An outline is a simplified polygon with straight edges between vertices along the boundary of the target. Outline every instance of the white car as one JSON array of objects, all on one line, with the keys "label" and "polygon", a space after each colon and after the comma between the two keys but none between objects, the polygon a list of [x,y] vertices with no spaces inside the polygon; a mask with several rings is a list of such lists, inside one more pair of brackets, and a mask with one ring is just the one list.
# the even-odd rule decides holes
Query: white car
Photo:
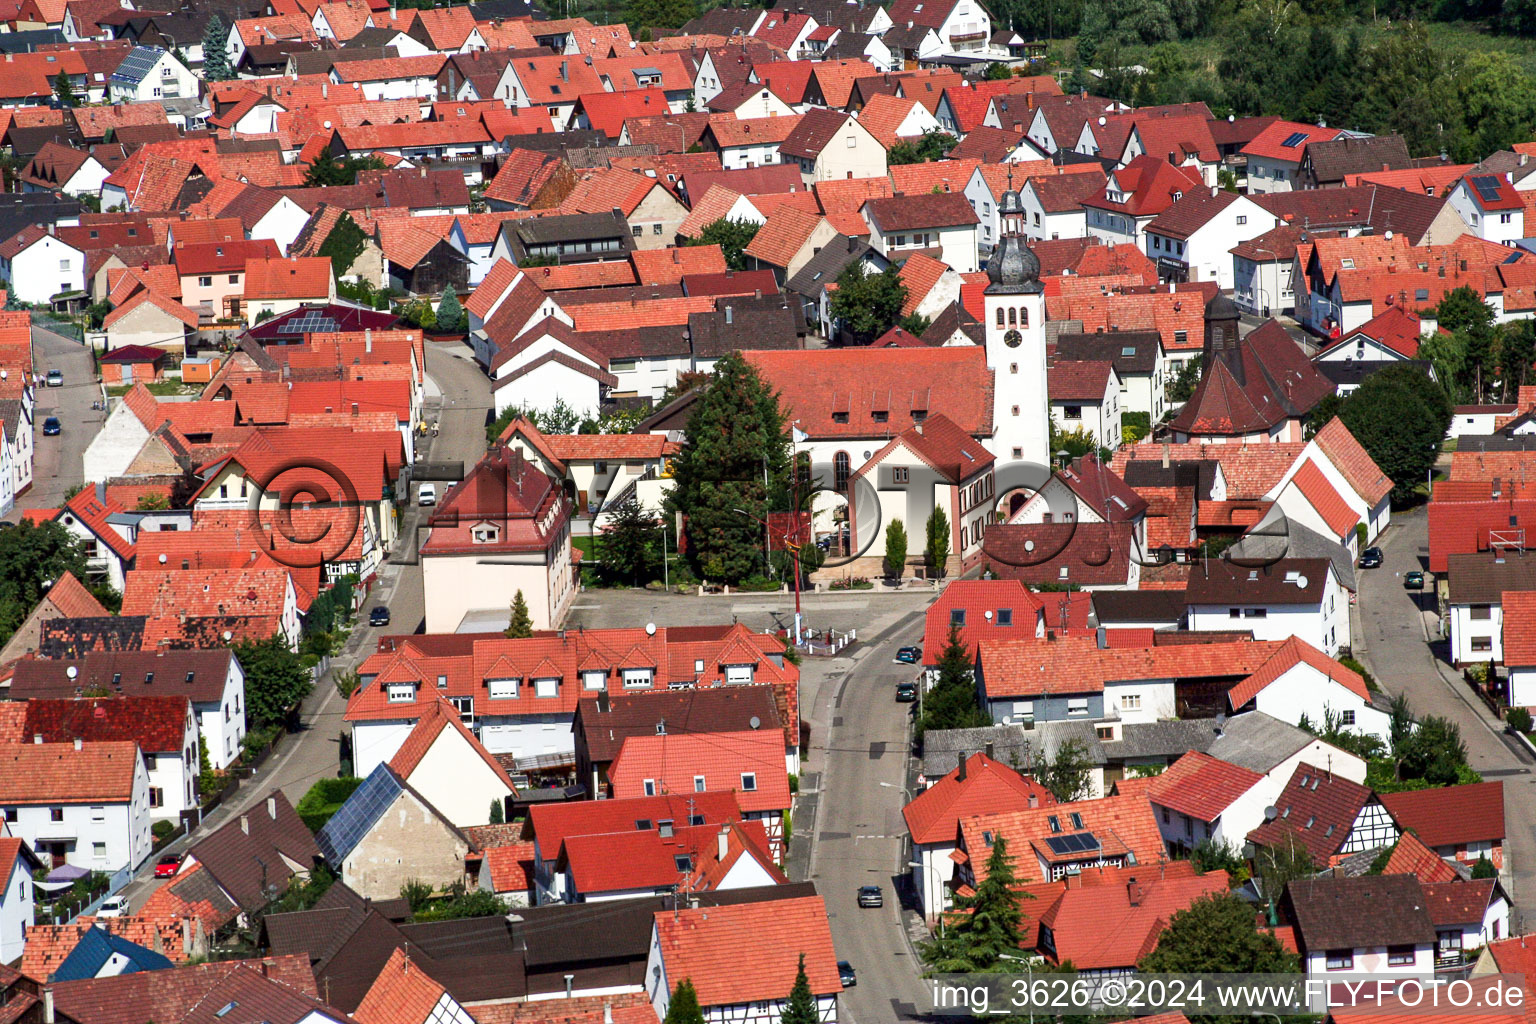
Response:
[{"label": "white car", "polygon": [[127,916],[131,912],[128,898],[121,895],[113,895],[104,900],[96,911],[94,916],[101,918],[113,918]]},{"label": "white car", "polygon": [[436,489],[434,483],[422,483],[418,490],[418,506],[435,506],[437,495]]}]

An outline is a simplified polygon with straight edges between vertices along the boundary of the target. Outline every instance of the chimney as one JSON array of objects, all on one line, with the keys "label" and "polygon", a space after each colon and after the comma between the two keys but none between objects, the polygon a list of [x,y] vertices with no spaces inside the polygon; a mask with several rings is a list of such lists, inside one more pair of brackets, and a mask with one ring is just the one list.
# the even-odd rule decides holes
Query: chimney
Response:
[{"label": "chimney", "polygon": [[372,350],[372,335],[371,328],[365,328],[365,353],[371,354]]},{"label": "chimney", "polygon": [[963,750],[957,751],[958,769],[958,781],[965,781],[967,773],[966,763],[967,759],[967,753]]},{"label": "chimney", "polygon": [[1038,795],[1032,792],[1028,796],[1028,806],[1032,809],[1038,806]]},{"label": "chimney", "polygon": [[43,1024],[56,1024],[54,997],[54,993],[51,985],[44,985],[42,989],[42,1016]]},{"label": "chimney", "polygon": [[83,739],[77,735],[73,740],[74,751],[81,751],[83,748]]},{"label": "chimney", "polygon": [[39,745],[44,742],[44,738],[42,733],[34,733],[34,743]]},{"label": "chimney", "polygon": [[985,755],[987,760],[991,761],[995,759],[994,754],[995,746],[993,741],[990,740],[985,743]]},{"label": "chimney", "polygon": [[1162,446],[1162,466],[1165,470],[1171,468],[1171,445],[1165,441]]},{"label": "chimney", "polygon": [[611,1003],[605,1003],[603,1009],[603,1024],[613,1024],[612,1006]]},{"label": "chimney", "polygon": [[270,819],[275,821],[276,817],[276,805],[275,796],[269,796],[266,801],[267,810]]},{"label": "chimney", "polygon": [[728,854],[730,830],[729,825],[723,825],[717,835],[717,859],[723,861]]},{"label": "chimney", "polygon": [[241,829],[243,834],[249,835],[249,820],[247,815],[241,815],[240,822]]},{"label": "chimney", "polygon": [[1129,906],[1138,908],[1143,894],[1142,887],[1138,885],[1136,878],[1132,876],[1129,880],[1127,887],[1127,893]]}]

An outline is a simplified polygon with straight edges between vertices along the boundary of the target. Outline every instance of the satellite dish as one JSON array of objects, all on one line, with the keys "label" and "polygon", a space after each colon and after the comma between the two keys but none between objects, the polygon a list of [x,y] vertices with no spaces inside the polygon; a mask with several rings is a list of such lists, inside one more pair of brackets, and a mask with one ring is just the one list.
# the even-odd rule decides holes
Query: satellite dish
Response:
[{"label": "satellite dish", "polygon": [[1305,590],[1307,587],[1309,582],[1306,576],[1302,575],[1297,577],[1296,582],[1298,589]]},{"label": "satellite dish", "polygon": [[78,674],[78,668],[73,665],[66,667],[66,674],[68,678],[72,680],[76,678]]},{"label": "satellite dish", "polygon": [[1227,119],[1229,123],[1235,123],[1235,114],[1229,114]]},{"label": "satellite dish", "polygon": [[1034,544],[1033,540],[1026,540],[1024,545],[1027,552],[1032,552],[1034,549]]},{"label": "satellite dish", "polygon": [[166,564],[167,560],[167,556],[165,553],[161,553],[158,557],[158,563],[162,565]]},{"label": "satellite dish", "polygon": [[749,720],[749,726],[754,730],[761,728],[761,721],[759,717],[754,715]]},{"label": "satellite dish", "polygon": [[1275,819],[1279,813],[1277,807],[1269,805],[1264,808],[1264,817],[1266,821],[1269,821]]},{"label": "satellite dish", "polygon": [[645,627],[646,632],[648,636],[654,636],[657,628],[654,622],[648,622]]},{"label": "satellite dish", "polygon": [[222,633],[222,638],[226,643],[232,640],[232,632],[227,630]]},{"label": "satellite dish", "polygon": [[1107,125],[1107,118],[1101,115],[1098,119],[1098,123],[1101,127]]},{"label": "satellite dish", "polygon": [[993,618],[993,612],[990,610],[986,610],[984,613],[984,618],[989,621]]}]

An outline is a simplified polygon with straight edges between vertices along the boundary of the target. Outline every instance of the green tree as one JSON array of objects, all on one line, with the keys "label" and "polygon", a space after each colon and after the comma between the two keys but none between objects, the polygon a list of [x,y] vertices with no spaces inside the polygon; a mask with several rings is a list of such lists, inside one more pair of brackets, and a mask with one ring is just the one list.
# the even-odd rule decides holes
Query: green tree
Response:
[{"label": "green tree", "polygon": [[678,983],[671,996],[663,1024],[704,1024],[705,1018],[699,1004],[694,986],[689,978],[683,978]]},{"label": "green tree", "polygon": [[947,515],[941,507],[936,505],[926,521],[924,556],[929,577],[943,578],[952,543],[950,524]]},{"label": "green tree", "polygon": [[163,492],[147,492],[140,495],[136,503],[136,509],[140,511],[152,511],[165,510],[170,507],[168,498]]},{"label": "green tree", "polygon": [[1315,875],[1318,869],[1311,854],[1299,840],[1294,832],[1288,832],[1279,844],[1260,848],[1254,858],[1255,872],[1258,877],[1260,890],[1265,899],[1269,901],[1269,912],[1273,914],[1281,894],[1290,881]]},{"label": "green tree", "polygon": [[649,581],[660,564],[659,530],[656,518],[645,511],[632,493],[615,508],[607,526],[598,539],[598,552],[604,568],[638,586]]},{"label": "green tree", "polygon": [[510,608],[509,625],[503,633],[508,638],[530,638],[533,634],[533,626],[526,600],[521,589],[517,589]]},{"label": "green tree", "polygon": [[1452,406],[1444,391],[1420,369],[1400,363],[1370,375],[1345,402],[1339,414],[1345,426],[1394,484],[1392,499],[1400,505],[1411,500],[1420,481],[1424,479],[1435,462],[1452,415]]},{"label": "green tree", "polygon": [[1253,906],[1228,893],[1213,893],[1174,913],[1153,950],[1137,965],[1140,972],[1179,973],[1295,973],[1300,967],[1298,957],[1284,950],[1272,934],[1258,929]]},{"label": "green tree", "polygon": [[1073,738],[1059,744],[1053,756],[1044,759],[1035,767],[1034,774],[1036,781],[1047,788],[1059,802],[1068,802],[1085,799],[1091,791],[1091,774],[1095,766],[1086,746],[1080,740]]},{"label": "green tree", "polygon": [[811,990],[805,968],[805,955],[802,951],[799,957],[796,978],[781,1014],[781,1024],[819,1024],[819,1016],[816,999]]},{"label": "green tree", "polygon": [[339,278],[348,272],[357,258],[364,251],[368,237],[355,222],[349,213],[343,213],[321,244],[317,254],[332,260],[333,275]]},{"label": "green tree", "polygon": [[53,81],[53,92],[60,106],[70,108],[76,106],[77,102],[68,73],[62,69]]},{"label": "green tree", "polygon": [[684,513],[689,555],[695,574],[702,578],[734,584],[758,571],[762,563],[762,531],[756,520],[766,520],[771,501],[788,502],[789,443],[777,397],[750,362],[739,353],[732,352],[718,360],[703,396],[694,405],[682,446],[672,463],[674,487],[668,499],[668,510]]},{"label": "green tree", "polygon": [[290,649],[287,639],[279,633],[262,640],[249,640],[236,643],[232,648],[242,667],[245,677],[245,710],[253,729],[262,729],[282,723],[289,709],[304,699],[312,689],[313,677],[297,653]]},{"label": "green tree", "polygon": [[754,239],[760,225],[745,220],[722,218],[706,226],[699,236],[686,242],[689,246],[712,245],[720,246],[728,268],[737,271],[743,271],[748,269],[744,251]]},{"label": "green tree", "polygon": [[1052,421],[1050,425],[1050,433],[1049,446],[1054,459],[1059,452],[1066,452],[1069,459],[1076,459],[1097,451],[1098,444],[1094,434],[1084,425],[1080,425],[1071,431],[1063,431]]},{"label": "green tree", "polygon": [[337,160],[323,153],[316,156],[307,169],[304,182],[305,187],[314,187],[356,184],[358,172],[365,170],[382,169],[386,166],[381,158],[375,156],[359,157],[348,157],[342,160]]},{"label": "green tree", "polygon": [[436,313],[436,320],[437,330],[450,333],[462,330],[464,326],[465,311],[454,290],[449,287],[444,289]]},{"label": "green tree", "polygon": [[1498,345],[1499,355],[1499,376],[1503,398],[1506,402],[1513,401],[1518,393],[1518,388],[1528,383],[1532,378],[1533,363],[1536,363],[1536,321],[1524,319],[1501,325]]},{"label": "green tree", "polygon": [[230,26],[215,12],[209,18],[202,39],[204,58],[202,73],[203,80],[213,82],[230,80],[233,76],[227,51]]},{"label": "green tree", "polygon": [[505,813],[502,800],[493,798],[490,803],[489,811],[488,824],[505,824]]},{"label": "green tree", "polygon": [[1494,327],[1494,311],[1471,286],[1461,286],[1447,293],[1433,311],[1440,326],[1449,331],[1457,338],[1464,358],[1459,384],[1470,390],[1475,400],[1480,401],[1484,398],[1495,362],[1495,349],[1497,334]]},{"label": "green tree", "polygon": [[908,539],[902,520],[894,517],[885,530],[885,551],[883,565],[886,576],[899,580],[904,573],[908,546]]},{"label": "green tree", "polygon": [[971,973],[988,971],[998,967],[1006,957],[1018,957],[1021,938],[1020,894],[1015,890],[1018,883],[1012,863],[1008,856],[1006,839],[998,835],[986,861],[986,877],[978,884],[974,895],[956,897],[953,914],[947,915],[945,925],[934,939],[919,945],[919,953],[929,970],[936,973]]},{"label": "green tree", "polygon": [[1396,763],[1397,777],[1402,780],[1422,779],[1432,786],[1449,786],[1461,782],[1462,770],[1468,765],[1466,745],[1456,724],[1440,716],[1427,716],[1417,722],[1415,728],[1394,747],[1393,754]]},{"label": "green tree", "polygon": [[1204,356],[1196,355],[1185,362],[1167,386],[1167,397],[1171,402],[1180,403],[1188,401],[1201,377]]},{"label": "green tree", "polygon": [[901,310],[907,298],[907,287],[900,279],[898,269],[893,265],[878,273],[869,273],[861,261],[856,261],[841,271],[837,281],[838,288],[832,295],[830,307],[833,318],[861,344],[868,344],[885,333],[901,319]]},{"label": "green tree", "polygon": [[1498,877],[1498,871],[1486,855],[1480,855],[1474,863],[1471,874],[1472,880],[1477,880]]},{"label": "green tree", "polygon": [[926,132],[915,140],[903,140],[892,146],[888,152],[888,164],[895,165],[933,162],[945,159],[950,151],[957,145],[958,141],[954,136],[941,130],[934,129]]},{"label": "green tree", "polygon": [[952,624],[938,663],[938,678],[930,690],[923,696],[922,709],[915,731],[919,741],[928,730],[984,727],[992,724],[988,715],[981,709],[974,679],[972,654],[965,644],[958,626]]},{"label": "green tree", "polygon": [[698,16],[698,8],[694,0],[624,0],[624,20],[636,34],[643,28],[656,28],[675,29]]}]

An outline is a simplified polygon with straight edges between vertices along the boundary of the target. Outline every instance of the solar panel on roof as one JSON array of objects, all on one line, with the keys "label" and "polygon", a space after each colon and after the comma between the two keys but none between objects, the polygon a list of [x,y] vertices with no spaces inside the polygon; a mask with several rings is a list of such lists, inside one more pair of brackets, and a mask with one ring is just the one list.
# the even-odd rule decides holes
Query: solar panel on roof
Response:
[{"label": "solar panel on roof", "polygon": [[358,844],[401,791],[400,783],[385,764],[380,764],[331,818],[316,836],[317,845],[333,865],[339,865]]},{"label": "solar panel on roof", "polygon": [[284,323],[280,333],[299,335],[309,333],[323,333],[336,332],[339,328],[336,320],[332,317],[316,313],[307,313]]},{"label": "solar panel on roof", "polygon": [[1046,841],[1052,852],[1058,855],[1063,855],[1074,851],[1068,841],[1073,837],[1068,836],[1047,836]]},{"label": "solar panel on roof", "polygon": [[1281,142],[1282,147],[1294,148],[1307,139],[1307,133],[1303,132],[1294,132]]}]

